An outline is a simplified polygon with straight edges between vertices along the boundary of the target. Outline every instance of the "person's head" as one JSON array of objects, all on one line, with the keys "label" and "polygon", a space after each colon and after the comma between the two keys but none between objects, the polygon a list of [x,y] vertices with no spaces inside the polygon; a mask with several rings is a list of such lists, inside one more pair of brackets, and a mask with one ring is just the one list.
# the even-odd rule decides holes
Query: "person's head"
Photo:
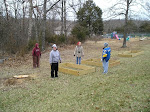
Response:
[{"label": "person's head", "polygon": [[76,44],[79,46],[81,46],[81,42],[80,41]]},{"label": "person's head", "polygon": [[37,42],[35,45],[36,48],[39,48],[39,46]]},{"label": "person's head", "polygon": [[104,43],[104,47],[108,47],[108,43]]},{"label": "person's head", "polygon": [[56,43],[55,45],[54,43],[52,47],[55,52],[57,49]]}]

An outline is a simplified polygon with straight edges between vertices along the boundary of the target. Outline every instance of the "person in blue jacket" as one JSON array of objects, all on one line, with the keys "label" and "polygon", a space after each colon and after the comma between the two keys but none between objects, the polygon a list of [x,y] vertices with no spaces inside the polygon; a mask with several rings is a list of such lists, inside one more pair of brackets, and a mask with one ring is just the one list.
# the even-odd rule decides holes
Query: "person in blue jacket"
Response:
[{"label": "person in blue jacket", "polygon": [[101,60],[103,64],[103,68],[104,70],[103,74],[107,74],[108,73],[108,69],[109,61],[111,54],[111,49],[112,48],[108,47],[108,43],[104,43],[104,46],[102,55],[102,59]]}]

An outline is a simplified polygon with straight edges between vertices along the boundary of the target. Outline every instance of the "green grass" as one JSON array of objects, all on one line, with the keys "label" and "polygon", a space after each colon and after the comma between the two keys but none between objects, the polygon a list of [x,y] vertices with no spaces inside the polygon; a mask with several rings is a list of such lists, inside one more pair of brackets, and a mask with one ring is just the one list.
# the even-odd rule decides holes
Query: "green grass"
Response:
[{"label": "green grass", "polygon": [[[97,67],[97,71],[94,73],[81,76],[76,76],[59,73],[59,78],[53,79],[50,78],[50,72],[48,68],[41,67],[38,71],[39,76],[34,80],[32,80],[20,85],[6,86],[0,88],[0,112],[104,112],[150,112],[150,49],[150,45],[146,45],[148,46],[143,47],[144,55],[140,55],[133,58],[120,58],[121,65],[109,69],[110,72],[106,75],[102,75],[102,68]],[[37,73],[35,69],[33,70],[29,68],[24,70],[22,66],[21,71],[22,73],[27,71],[30,73]],[[13,74],[21,72],[13,69],[13,70]],[[7,72],[4,72],[3,77],[6,75],[7,77]]]}]

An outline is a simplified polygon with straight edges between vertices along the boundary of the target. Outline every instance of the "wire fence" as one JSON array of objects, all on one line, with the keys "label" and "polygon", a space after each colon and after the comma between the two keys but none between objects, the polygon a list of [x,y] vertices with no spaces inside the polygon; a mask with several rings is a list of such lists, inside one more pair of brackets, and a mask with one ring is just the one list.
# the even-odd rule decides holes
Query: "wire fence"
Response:
[{"label": "wire fence", "polygon": [[[128,34],[127,37],[130,36],[132,38],[138,37],[136,38],[146,37],[150,38],[150,33],[130,33],[132,34]],[[111,33],[109,33],[102,36],[105,38],[111,38]],[[119,33],[117,34],[119,38],[123,38],[123,34]]]}]

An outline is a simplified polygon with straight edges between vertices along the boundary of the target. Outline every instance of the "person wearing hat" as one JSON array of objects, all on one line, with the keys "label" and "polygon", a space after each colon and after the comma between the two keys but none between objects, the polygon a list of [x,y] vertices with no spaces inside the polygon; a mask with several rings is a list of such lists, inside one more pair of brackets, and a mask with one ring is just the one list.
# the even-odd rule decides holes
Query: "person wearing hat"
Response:
[{"label": "person wearing hat", "polygon": [[111,49],[112,48],[108,47],[108,43],[104,43],[104,46],[102,55],[102,59],[101,60],[103,64],[103,68],[104,70],[103,74],[107,74],[108,73],[108,69],[109,61],[111,54]]},{"label": "person wearing hat", "polygon": [[[59,51],[58,52],[56,44],[53,44],[52,49],[52,51],[50,53],[49,60],[51,68],[51,76],[52,78],[57,77],[58,77],[58,66],[59,60],[61,64],[61,59]],[[54,74],[54,70],[55,72],[55,77]]]},{"label": "person wearing hat", "polygon": [[33,61],[33,68],[39,67],[40,66],[40,62],[39,64],[41,55],[40,49],[38,43],[36,43],[35,46],[32,51]]},{"label": "person wearing hat", "polygon": [[84,56],[83,47],[81,46],[81,42],[78,42],[76,48],[75,46],[74,56],[76,56],[76,64],[79,64],[80,66],[81,62],[81,57]]}]

